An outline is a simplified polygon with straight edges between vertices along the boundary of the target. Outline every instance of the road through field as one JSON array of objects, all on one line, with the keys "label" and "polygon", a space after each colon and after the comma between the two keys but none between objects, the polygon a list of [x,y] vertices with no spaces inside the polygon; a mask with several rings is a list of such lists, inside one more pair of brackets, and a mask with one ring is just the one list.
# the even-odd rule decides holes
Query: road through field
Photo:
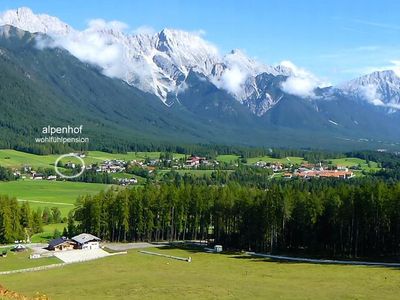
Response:
[{"label": "road through field", "polygon": [[74,206],[74,204],[70,203],[60,202],[56,202],[42,201],[34,200],[20,199],[16,199],[20,202],[28,202],[44,204],[57,205],[61,205]]}]

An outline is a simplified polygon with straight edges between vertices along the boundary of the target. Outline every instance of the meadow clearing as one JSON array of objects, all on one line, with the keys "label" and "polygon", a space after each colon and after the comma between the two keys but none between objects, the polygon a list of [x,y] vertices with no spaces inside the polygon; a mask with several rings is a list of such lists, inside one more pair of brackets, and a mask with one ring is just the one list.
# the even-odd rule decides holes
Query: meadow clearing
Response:
[{"label": "meadow clearing", "polygon": [[36,267],[53,264],[62,263],[62,261],[55,257],[49,257],[38,259],[29,259],[29,255],[33,252],[29,249],[23,252],[16,252],[10,251],[11,247],[1,247],[0,252],[7,250],[7,257],[0,257],[0,272],[7,271]]},{"label": "meadow clearing", "polygon": [[[54,166],[55,161],[61,155],[37,155],[9,149],[0,149],[0,166],[17,168],[28,165],[34,168],[48,168]],[[86,164],[100,163],[106,160],[118,159],[127,161],[134,160],[145,160],[146,158],[153,159],[158,159],[160,155],[160,152],[138,152],[116,153],[110,153],[99,151],[88,151],[86,157],[82,158]],[[180,158],[186,155],[174,153],[174,158]],[[68,157],[61,162],[65,162],[69,160]]]},{"label": "meadow clearing", "polygon": [[28,201],[31,208],[32,209],[48,207],[58,207],[62,213],[63,216],[67,216],[68,212],[72,209],[78,197],[87,194],[95,194],[110,187],[110,185],[91,183],[74,182],[64,181],[48,181],[46,180],[38,181],[26,179],[27,180],[22,180],[6,182],[0,182],[0,194],[15,197],[20,201]]}]

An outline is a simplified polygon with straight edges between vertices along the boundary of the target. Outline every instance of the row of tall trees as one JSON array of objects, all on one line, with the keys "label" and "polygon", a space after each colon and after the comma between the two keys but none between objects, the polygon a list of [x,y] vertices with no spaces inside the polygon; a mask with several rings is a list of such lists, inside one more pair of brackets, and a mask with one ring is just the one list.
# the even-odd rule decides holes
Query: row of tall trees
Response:
[{"label": "row of tall trees", "polygon": [[[368,257],[399,254],[400,238],[400,183],[391,184],[376,180],[365,179],[351,183],[336,181],[322,181],[273,183],[267,188],[245,187],[232,183],[225,186],[215,186],[184,183],[168,183],[160,185],[149,184],[142,188],[118,190],[110,190],[97,195],[80,198],[69,222],[69,230],[89,232],[109,241],[152,241],[169,240],[208,239],[232,248],[277,253],[298,252],[335,257]],[[77,223],[77,228],[70,227]]]},{"label": "row of tall trees", "polygon": [[15,198],[11,198],[7,196],[0,196],[0,243],[4,244],[13,242],[16,240],[23,240],[32,234],[42,231],[42,215],[40,211],[31,211],[28,203],[26,202],[19,204]]}]

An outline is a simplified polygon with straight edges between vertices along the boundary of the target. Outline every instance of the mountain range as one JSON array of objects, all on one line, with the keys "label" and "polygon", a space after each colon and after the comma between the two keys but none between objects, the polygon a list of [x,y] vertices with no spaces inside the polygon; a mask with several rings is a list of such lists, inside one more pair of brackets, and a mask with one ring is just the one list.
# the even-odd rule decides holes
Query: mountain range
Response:
[{"label": "mountain range", "polygon": [[[330,86],[311,74],[287,61],[275,66],[269,66],[249,57],[239,49],[223,54],[212,44],[204,40],[201,33],[167,29],[156,32],[144,29],[128,35],[122,23],[93,20],[85,31],[78,31],[55,17],[35,14],[27,7],[0,13],[0,64],[2,71],[0,83],[0,132],[6,144],[12,143],[11,133],[20,134],[25,143],[29,143],[29,136],[35,135],[42,124],[53,123],[84,122],[91,136],[105,145],[109,135],[119,139],[120,144],[128,144],[136,140],[187,143],[213,143],[272,146],[334,148],[387,148],[399,146],[400,132],[400,77],[392,70],[375,72],[336,86]],[[30,118],[14,118],[26,114]]]}]

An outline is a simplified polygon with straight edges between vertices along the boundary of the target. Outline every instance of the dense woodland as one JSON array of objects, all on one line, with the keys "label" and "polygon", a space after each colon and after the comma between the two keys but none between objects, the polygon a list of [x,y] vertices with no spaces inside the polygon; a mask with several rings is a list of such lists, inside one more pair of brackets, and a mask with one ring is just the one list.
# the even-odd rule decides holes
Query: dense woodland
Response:
[{"label": "dense woodland", "polygon": [[382,160],[389,162],[397,155],[390,153],[383,153],[370,150],[346,152],[309,149],[293,149],[228,145],[208,144],[171,144],[152,141],[145,141],[134,143],[123,142],[109,137],[110,142],[106,144],[102,144],[101,140],[92,140],[89,145],[82,144],[79,148],[77,144],[72,145],[66,144],[39,144],[23,143],[19,141],[18,144],[9,143],[3,145],[0,141],[0,148],[8,148],[30,153],[43,155],[50,154],[62,154],[75,151],[80,151],[95,150],[113,153],[136,152],[153,152],[151,151],[170,153],[177,153],[190,155],[195,154],[199,156],[204,156],[211,159],[215,159],[219,155],[230,154],[237,155],[245,159],[250,157],[265,156],[267,155],[276,158],[283,158],[289,156],[299,156],[312,163],[334,158],[351,157],[357,157],[378,162]]},{"label": "dense woodland", "polygon": [[[42,212],[39,210],[35,211],[31,211],[28,203],[26,202],[19,204],[15,198],[11,198],[7,196],[0,196],[0,243],[12,243],[17,240],[24,240],[33,233],[41,232],[42,230],[43,218],[47,216],[47,212]],[[58,209],[55,209],[55,215],[61,215]],[[47,209],[50,216],[53,216],[49,209]]]},{"label": "dense woodland", "polygon": [[77,232],[89,232],[109,241],[144,241],[204,239],[219,243],[229,248],[278,253],[300,252],[307,254],[335,257],[373,257],[398,255],[400,251],[400,183],[392,184],[377,180],[366,179],[350,183],[340,181],[298,181],[282,183],[273,183],[266,189],[246,187],[231,183],[225,186],[211,186],[195,184],[169,184],[157,185],[149,184],[142,188],[114,190],[80,198],[74,212],[70,216],[68,232],[71,236]]}]

